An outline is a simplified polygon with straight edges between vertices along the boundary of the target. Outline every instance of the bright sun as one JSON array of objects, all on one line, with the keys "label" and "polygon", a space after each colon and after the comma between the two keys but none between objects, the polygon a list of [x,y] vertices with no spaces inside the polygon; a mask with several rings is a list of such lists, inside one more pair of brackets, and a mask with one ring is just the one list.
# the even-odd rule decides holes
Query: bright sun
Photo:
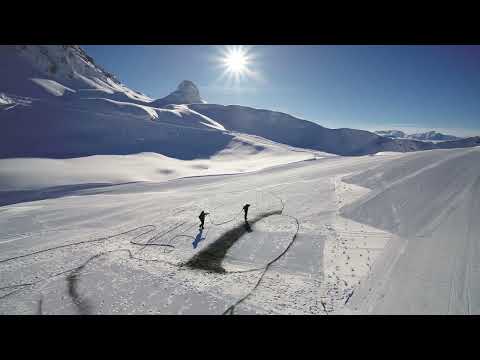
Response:
[{"label": "bright sun", "polygon": [[244,73],[247,69],[248,62],[248,58],[243,48],[237,48],[235,49],[230,49],[226,55],[224,59],[225,65],[227,66],[227,70],[231,72],[240,74]]},{"label": "bright sun", "polygon": [[221,55],[218,60],[223,70],[222,78],[225,77],[231,84],[238,84],[242,80],[246,78],[255,77],[256,73],[251,68],[255,57],[251,53],[249,47],[243,46],[227,46],[222,49]]}]

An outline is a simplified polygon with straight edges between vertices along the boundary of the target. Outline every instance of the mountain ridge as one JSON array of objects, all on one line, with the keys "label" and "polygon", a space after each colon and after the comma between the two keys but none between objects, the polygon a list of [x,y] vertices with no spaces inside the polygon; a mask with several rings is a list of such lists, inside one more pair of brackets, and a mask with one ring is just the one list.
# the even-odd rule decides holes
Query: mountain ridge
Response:
[{"label": "mountain ridge", "polygon": [[405,132],[397,130],[379,130],[373,132],[378,135],[395,139],[411,139],[423,141],[445,141],[460,140],[464,138],[451,135],[445,134],[435,131],[429,131],[421,133],[407,134]]},{"label": "mountain ridge", "polygon": [[[237,105],[208,104],[203,100],[197,87],[192,81],[185,80],[180,83],[176,90],[165,97],[156,100],[131,89],[98,65],[77,45],[30,45],[26,46],[1,46],[0,70],[2,102],[0,113],[2,131],[0,147],[0,157],[54,157],[85,156],[99,154],[126,154],[142,152],[155,152],[180,159],[189,159],[207,157],[223,150],[235,137],[234,132],[258,136],[284,145],[347,156],[365,155],[385,151],[405,152],[448,147],[476,146],[480,138],[464,139],[439,145],[411,139],[390,139],[364,130],[350,129],[330,129],[313,122],[280,112]],[[42,123],[38,127],[36,118]]]}]

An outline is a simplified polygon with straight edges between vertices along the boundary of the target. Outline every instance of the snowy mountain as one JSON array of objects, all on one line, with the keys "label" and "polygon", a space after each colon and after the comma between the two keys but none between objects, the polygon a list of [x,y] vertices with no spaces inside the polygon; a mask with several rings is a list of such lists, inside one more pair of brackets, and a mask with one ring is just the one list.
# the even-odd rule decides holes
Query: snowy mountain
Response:
[{"label": "snowy mountain", "polygon": [[58,97],[69,93],[73,93],[80,97],[89,97],[107,95],[114,100],[149,102],[153,100],[146,96],[123,85],[114,75],[109,73],[102,68],[77,45],[21,45],[19,46],[0,46],[1,59],[0,78],[2,82],[0,92],[8,93],[42,99],[52,97]]},{"label": "snowy mountain", "polygon": [[446,141],[459,140],[462,138],[456,136],[443,134],[435,131],[430,131],[423,133],[419,133],[408,135],[408,138],[425,141]]},{"label": "snowy mountain", "polygon": [[376,133],[378,135],[391,138],[406,138],[407,135],[404,132],[396,130],[379,130],[381,131],[377,131],[373,132]]},{"label": "snowy mountain", "polygon": [[177,90],[176,90],[164,98],[158,99],[150,103],[151,106],[158,107],[162,107],[166,105],[173,104],[185,104],[202,103],[206,102],[200,97],[200,93],[197,87],[193,82],[188,80],[183,80],[178,86]]},{"label": "snowy mountain", "polygon": [[[63,158],[104,154],[128,154],[146,152],[154,152],[180,159],[205,158],[225,149],[235,137],[227,133],[221,124],[181,105],[173,105],[163,109],[150,106],[153,100],[127,87],[97,65],[78,46],[2,46],[0,60],[0,91],[2,98],[0,154],[0,158],[19,157],[44,157]],[[185,83],[179,87],[181,93],[191,94],[193,89]]]},{"label": "snowy mountain", "polygon": [[200,104],[192,104],[188,107],[221,123],[228,130],[260,136],[280,143],[346,156],[355,156],[387,151],[402,152],[429,150],[437,148],[458,147],[467,147],[480,143],[480,137],[460,140],[443,145],[409,139],[393,139],[362,130],[350,129],[330,129],[309,121],[296,118],[285,113],[236,105]]},{"label": "snowy mountain", "polygon": [[[151,152],[182,160],[204,159],[209,158],[237,144],[251,148],[252,154],[260,154],[267,149],[263,144],[266,139],[276,142],[268,145],[280,153],[291,152],[290,146],[306,149],[304,155],[312,150],[341,155],[363,155],[386,151],[405,152],[432,149],[437,145],[408,139],[402,140],[386,138],[367,131],[351,129],[329,129],[315,123],[297,118],[284,113],[235,105],[206,104],[195,84],[187,80],[181,82],[176,90],[164,98],[155,100],[129,88],[101,67],[79,47],[74,45],[33,45],[29,46],[0,46],[0,118],[1,122],[0,147],[0,158],[29,157],[67,158],[94,155],[121,155]],[[476,140],[460,140],[444,146],[458,147],[471,146]]]},{"label": "snowy mountain", "polygon": [[[324,156],[314,151],[305,151],[244,134],[234,134],[226,130],[222,124],[183,105],[165,104],[162,108],[153,106],[154,100],[125,86],[112,75],[102,69],[77,46],[0,46],[0,159],[6,159],[0,170],[0,192],[14,189],[30,189],[53,185],[62,185],[82,183],[104,183],[138,181],[161,181],[186,176],[244,172]],[[193,101],[200,98],[194,83],[184,81],[169,99],[173,102]]]},{"label": "snowy mountain", "polygon": [[[0,314],[308,314],[323,315],[343,313],[412,314],[480,314],[480,252],[478,246],[480,202],[480,137],[434,143],[407,139],[393,139],[366,131],[351,129],[332,129],[283,113],[235,105],[205,104],[195,84],[186,80],[169,96],[155,100],[129,88],[99,66],[79,46],[0,46]],[[198,214],[202,209],[209,212],[204,229],[198,229]],[[247,223],[241,211],[245,203],[251,204]],[[355,157],[331,155],[361,155],[378,153],[382,154]]]},{"label": "snowy mountain", "polygon": [[379,131],[375,131],[375,133],[381,136],[397,139],[409,139],[423,141],[444,141],[461,140],[462,138],[450,135],[443,134],[435,131],[431,131],[422,133],[411,134],[407,134],[401,131],[395,130],[381,130]]},{"label": "snowy mountain", "polygon": [[422,148],[422,143],[409,142],[397,143],[392,140],[381,137],[367,131],[351,129],[329,129],[312,122],[296,118],[285,113],[236,105],[200,104],[191,104],[189,108],[216,120],[223,124],[225,128],[232,131],[260,136],[277,142],[299,147],[312,149],[340,155],[362,155],[384,151],[407,151],[411,148],[417,150]]}]

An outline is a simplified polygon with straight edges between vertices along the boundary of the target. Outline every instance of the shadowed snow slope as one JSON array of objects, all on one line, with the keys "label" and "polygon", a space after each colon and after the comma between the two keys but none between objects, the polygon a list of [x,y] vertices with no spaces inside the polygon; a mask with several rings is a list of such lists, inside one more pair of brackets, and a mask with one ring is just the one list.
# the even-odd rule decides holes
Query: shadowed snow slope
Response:
[{"label": "shadowed snow slope", "polygon": [[[165,98],[161,108],[154,106],[160,103],[126,87],[113,76],[102,69],[78,46],[34,46],[0,46],[0,121],[0,158],[32,157],[65,158],[99,155],[121,155],[153,152],[181,160],[207,159],[222,152],[233,151],[238,148],[235,144],[244,143],[243,147],[251,146],[253,152],[260,153],[267,148],[253,138],[247,141],[227,132],[222,124],[180,104],[186,102],[203,102],[195,85],[189,81],[183,81],[175,92]],[[309,154],[294,152],[282,145],[270,145],[268,155],[277,150],[288,158],[297,160],[311,158]]]},{"label": "shadowed snow slope", "polygon": [[[398,239],[392,243],[374,269],[370,282],[358,293],[351,306],[361,312],[388,313],[434,313],[441,314],[454,313],[471,314],[480,312],[480,244],[478,240],[480,225],[478,218],[480,211],[480,149],[436,150],[409,155],[344,180],[373,190],[368,196],[342,209],[343,215],[355,220],[398,235]],[[372,286],[377,289],[371,293]]]},{"label": "shadowed snow slope", "polygon": [[344,209],[344,213],[349,217],[376,227],[406,236],[412,236],[418,234],[423,228],[427,227],[442,216],[447,216],[446,208],[454,203],[457,196],[463,195],[470,190],[480,175],[480,148],[469,150],[436,150],[412,155],[393,162],[380,168],[353,177],[344,181],[371,188],[373,192],[364,199]]},{"label": "shadowed snow slope", "polygon": [[105,154],[116,155],[146,152],[154,152],[179,159],[207,158],[224,149],[233,137],[230,131],[259,136],[287,145],[342,155],[360,155],[376,153],[382,151],[407,151],[431,149],[435,147],[454,147],[475,146],[480,140],[474,138],[444,143],[440,145],[410,140],[392,140],[366,131],[350,129],[327,129],[317,124],[274,111],[255,109],[239,106],[206,105],[195,84],[187,80],[181,82],[176,91],[161,99],[155,100],[129,88],[99,66],[80,47],[72,45],[32,45],[28,46],[0,46],[0,128],[0,158],[19,157],[45,157],[62,158]]},{"label": "shadowed snow slope", "polygon": [[268,167],[294,162],[312,159],[313,154],[307,152],[293,151],[278,146],[274,144],[265,144],[261,145],[246,136],[230,137],[228,144],[222,144],[222,149],[207,159],[182,160],[151,152],[127,155],[99,155],[68,159],[50,159],[26,158],[0,159],[0,192],[37,189],[53,186],[96,183],[111,184],[140,181],[164,181],[182,177],[209,175],[230,174],[255,171]]},{"label": "shadowed snow slope", "polygon": [[312,122],[296,118],[284,113],[235,105],[226,106],[214,104],[193,104],[188,107],[220,122],[228,130],[257,135],[278,142],[293,146],[312,149],[340,155],[361,155],[372,154],[383,151],[407,152],[411,151],[426,150],[437,148],[451,148],[470,147],[480,143],[480,137],[465,139],[439,144],[435,144],[407,139],[392,139],[380,136],[367,131],[352,129],[329,129]]},{"label": "shadowed snow slope", "polygon": [[200,115],[187,111],[165,110],[157,111],[151,108],[129,103],[123,103],[105,99],[83,99],[70,107],[46,102],[37,103],[33,106],[19,106],[11,110],[4,111],[1,116],[2,128],[0,151],[0,158],[25,157],[41,157],[64,158],[103,154],[120,155],[144,152],[154,152],[184,160],[198,158],[207,158],[224,149],[234,137],[221,131]]},{"label": "shadowed snow slope", "polygon": [[317,156],[319,152],[296,149],[253,136],[231,133],[220,123],[187,107],[184,103],[203,102],[195,85],[189,81],[183,81],[175,92],[165,98],[155,101],[127,87],[100,67],[78,46],[0,46],[0,156],[1,168],[0,191],[29,190],[44,187],[98,183],[113,183],[137,181],[162,181],[180,177],[252,171],[275,165],[311,159]]}]

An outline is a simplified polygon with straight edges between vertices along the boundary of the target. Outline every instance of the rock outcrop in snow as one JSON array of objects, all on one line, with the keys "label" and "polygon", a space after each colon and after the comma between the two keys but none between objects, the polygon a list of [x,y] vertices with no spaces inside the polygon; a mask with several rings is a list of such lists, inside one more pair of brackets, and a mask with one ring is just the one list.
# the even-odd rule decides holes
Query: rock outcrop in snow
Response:
[{"label": "rock outcrop in snow", "polygon": [[154,101],[151,104],[151,106],[158,107],[162,107],[166,105],[173,104],[184,104],[205,103],[205,101],[201,98],[200,93],[197,87],[193,82],[188,80],[184,80],[178,85],[177,90],[165,97]]}]

